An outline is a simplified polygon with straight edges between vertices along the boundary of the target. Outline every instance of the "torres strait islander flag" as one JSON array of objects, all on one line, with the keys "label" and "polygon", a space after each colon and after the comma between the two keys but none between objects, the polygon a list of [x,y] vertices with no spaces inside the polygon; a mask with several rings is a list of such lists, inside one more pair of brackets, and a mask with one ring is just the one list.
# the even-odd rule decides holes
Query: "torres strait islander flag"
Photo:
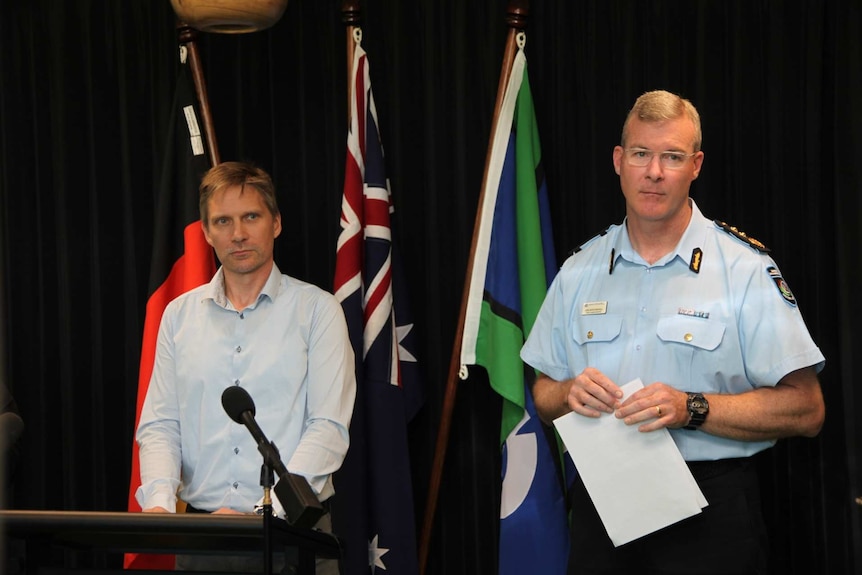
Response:
[{"label": "torres strait islander flag", "polygon": [[334,530],[344,541],[344,574],[349,575],[384,573],[391,575],[414,575],[418,573],[418,563],[410,464],[407,441],[407,424],[421,405],[422,399],[416,359],[413,353],[415,332],[400,271],[400,260],[392,240],[392,198],[386,174],[366,54],[357,42],[352,66],[351,123],[348,136],[344,187],[335,272],[334,292],[343,307],[356,357],[357,395],[350,430],[350,447],[342,468],[334,475],[335,493],[332,506]]},{"label": "torres strait islander flag", "polygon": [[[135,424],[137,428],[153,367],[157,336],[162,315],[167,304],[181,294],[209,281],[215,273],[215,257],[202,232],[198,206],[198,189],[201,178],[210,166],[202,132],[198,123],[197,103],[189,66],[186,62],[186,48],[183,44],[180,48],[180,62],[168,134],[166,138],[156,205],[149,296],[146,309],[138,383]],[[124,564],[126,569],[159,569],[174,570],[174,555],[126,554]],[[128,512],[142,511],[134,495],[141,483],[138,445],[133,439],[132,464],[128,504]]]},{"label": "torres strait islander flag", "polygon": [[552,238],[549,207],[533,103],[523,51],[518,48],[493,137],[480,217],[461,350],[462,377],[466,377],[467,365],[479,365],[485,368],[492,388],[504,398],[501,431],[503,480],[500,515],[499,574],[541,573],[547,575],[566,573],[568,553],[568,520],[555,434],[538,420],[530,390],[536,375],[532,368],[521,361],[519,354],[557,270]]}]

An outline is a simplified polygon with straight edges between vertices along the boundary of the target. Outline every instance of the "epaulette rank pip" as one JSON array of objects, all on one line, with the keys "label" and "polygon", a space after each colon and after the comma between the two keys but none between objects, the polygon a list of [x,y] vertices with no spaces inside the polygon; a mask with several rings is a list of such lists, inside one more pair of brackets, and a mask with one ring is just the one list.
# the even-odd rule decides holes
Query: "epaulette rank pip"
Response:
[{"label": "epaulette rank pip", "polygon": [[771,250],[758,240],[747,235],[746,233],[739,230],[735,227],[728,224],[722,221],[714,220],[715,225],[729,234],[737,238],[762,253],[769,253]]}]

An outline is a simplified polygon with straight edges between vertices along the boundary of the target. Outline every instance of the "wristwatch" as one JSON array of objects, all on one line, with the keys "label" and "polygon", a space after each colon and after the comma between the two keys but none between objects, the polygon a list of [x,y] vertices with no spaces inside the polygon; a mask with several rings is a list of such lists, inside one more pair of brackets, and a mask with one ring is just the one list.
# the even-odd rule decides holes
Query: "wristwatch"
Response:
[{"label": "wristwatch", "polygon": [[709,412],[709,403],[702,393],[697,393],[687,392],[687,407],[690,418],[690,422],[683,428],[687,430],[697,430],[704,422]]}]

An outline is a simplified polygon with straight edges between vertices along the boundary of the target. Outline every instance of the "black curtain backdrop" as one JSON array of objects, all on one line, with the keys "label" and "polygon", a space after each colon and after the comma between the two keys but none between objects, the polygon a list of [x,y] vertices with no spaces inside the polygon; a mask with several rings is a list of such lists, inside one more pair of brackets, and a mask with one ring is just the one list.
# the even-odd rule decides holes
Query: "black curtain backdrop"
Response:
[{"label": "black curtain backdrop", "polygon": [[[787,439],[759,458],[775,574],[855,574],[862,568],[862,557],[859,390],[862,251],[862,8],[857,0],[806,1],[754,0],[660,2],[536,0],[530,8],[526,50],[553,210],[556,248],[561,257],[610,223],[622,221],[623,201],[610,159],[626,112],[639,93],[661,87],[690,97],[702,114],[706,158],[692,194],[706,215],[728,221],[770,246],[828,363],[821,377],[827,404],[827,422],[818,439]],[[22,509],[125,510],[129,478],[137,377],[153,230],[153,208],[176,67],[175,19],[168,0],[0,0],[0,272],[2,368],[27,424],[23,453],[9,506]],[[409,430],[418,522],[422,519],[505,41],[505,0],[366,0],[363,27],[409,285],[415,308],[428,400]],[[283,19],[269,31],[239,36],[201,34],[199,43],[222,160],[251,159],[273,174],[285,222],[275,259],[283,271],[331,290],[346,142],[345,36],[338,0],[291,0]],[[459,385],[428,567],[429,574],[495,573],[500,461],[497,447],[500,403],[481,376]]]}]

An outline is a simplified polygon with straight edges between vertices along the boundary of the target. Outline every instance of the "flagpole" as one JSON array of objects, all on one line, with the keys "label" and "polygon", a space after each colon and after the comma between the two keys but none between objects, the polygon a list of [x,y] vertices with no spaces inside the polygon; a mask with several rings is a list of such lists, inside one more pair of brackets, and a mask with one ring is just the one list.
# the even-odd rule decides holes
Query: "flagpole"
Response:
[{"label": "flagpole", "polygon": [[185,45],[188,51],[188,58],[203,123],[203,129],[211,166],[219,165],[220,160],[212,116],[210,110],[205,81],[197,44],[197,31],[184,22],[178,22],[177,27],[179,45]]},{"label": "flagpole", "polygon": [[479,198],[461,303],[449,368],[443,406],[431,474],[420,545],[420,575],[425,574],[431,536],[451,423],[459,377],[461,348],[471,279],[481,220],[485,189],[488,177],[494,133],[496,133],[499,115],[516,52],[516,35],[526,28],[526,22],[529,10],[529,0],[509,0],[506,18],[508,30],[492,123],[483,177],[483,182]]},{"label": "flagpole", "polygon": [[342,21],[346,28],[346,55],[347,65],[346,69],[347,77],[347,122],[348,128],[351,124],[351,105],[354,87],[353,83],[352,68],[356,43],[354,35],[361,22],[361,0],[343,0],[341,9],[342,15]]},{"label": "flagpole", "polygon": [[[158,323],[151,324],[152,318],[160,318],[165,306],[170,299],[209,280],[215,270],[214,259],[211,251],[208,259],[204,254],[204,237],[200,232],[197,255],[200,261],[186,261],[184,274],[176,274],[172,281],[173,270],[169,267],[165,269],[154,268],[157,273],[166,272],[165,276],[157,278],[161,286],[172,286],[159,295],[160,289],[149,294],[146,310],[136,409],[135,429],[138,425],[144,398],[148,383],[153,361],[152,357]],[[203,124],[200,128],[203,132],[208,153],[208,168],[220,164],[212,119],[196,42],[198,31],[178,18],[176,25],[178,45],[186,47],[186,59],[182,66],[189,65],[198,106]],[[128,569],[173,570],[175,561],[174,555],[169,554],[124,553],[124,567]],[[133,441],[132,462],[132,476],[130,480],[129,510],[140,510],[133,496],[140,483],[139,453]],[[179,87],[187,82],[184,69],[178,76],[175,96],[188,91]],[[190,238],[186,237],[178,247],[181,251],[180,260],[186,256]],[[182,192],[197,195],[198,182],[190,182]],[[176,508],[177,514],[186,511],[186,502],[178,497]],[[186,213],[175,214],[184,219],[188,217],[187,224],[198,217]],[[203,157],[198,160],[183,160],[197,163],[197,170],[203,169]],[[181,104],[192,103],[184,98]],[[195,215],[198,209],[192,208]],[[169,294],[170,298],[162,299]],[[172,114],[180,113],[174,110]]]}]

